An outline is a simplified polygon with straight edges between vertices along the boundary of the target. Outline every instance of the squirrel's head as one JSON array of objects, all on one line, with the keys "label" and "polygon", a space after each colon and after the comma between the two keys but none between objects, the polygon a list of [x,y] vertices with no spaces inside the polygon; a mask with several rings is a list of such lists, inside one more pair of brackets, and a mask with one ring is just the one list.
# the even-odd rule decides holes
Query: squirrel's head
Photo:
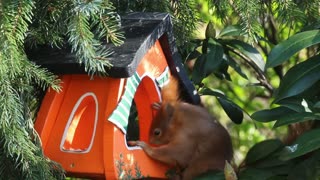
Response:
[{"label": "squirrel's head", "polygon": [[157,103],[153,105],[154,109],[158,110],[158,111],[155,117],[152,122],[149,133],[149,139],[150,143],[156,145],[160,145],[169,143],[170,139],[172,139],[173,131],[173,124],[175,108],[173,103],[171,103],[165,102],[167,103],[163,103],[159,104]]}]

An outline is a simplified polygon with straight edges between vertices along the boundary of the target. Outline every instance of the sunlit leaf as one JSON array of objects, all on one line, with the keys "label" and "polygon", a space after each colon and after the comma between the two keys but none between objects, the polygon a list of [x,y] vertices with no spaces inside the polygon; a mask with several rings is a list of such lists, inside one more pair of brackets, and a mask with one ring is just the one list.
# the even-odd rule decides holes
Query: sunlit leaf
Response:
[{"label": "sunlit leaf", "polygon": [[220,65],[223,59],[222,57],[223,55],[223,50],[222,46],[218,43],[211,39],[209,39],[205,53],[198,57],[195,63],[194,68],[192,74],[192,78],[195,84],[199,84],[202,80],[204,78],[208,75],[212,73],[219,68]]},{"label": "sunlit leaf", "polygon": [[217,97],[218,101],[221,105],[224,110],[228,116],[234,123],[239,124],[242,122],[243,118],[243,110],[237,105],[233,102],[227,99],[223,98]]},{"label": "sunlit leaf", "polygon": [[273,139],[271,140],[266,140],[256,144],[251,148],[247,154],[245,161],[246,161],[246,164],[251,164],[266,157],[280,148],[284,146],[283,145],[281,141],[277,139]]},{"label": "sunlit leaf", "polygon": [[281,81],[280,84],[279,88],[275,96],[275,102],[288,97],[294,96],[303,92],[303,91],[307,89],[320,80],[320,55],[317,55],[291,68],[285,75]]},{"label": "sunlit leaf", "polygon": [[265,65],[265,63],[261,55],[257,49],[250,45],[246,43],[239,40],[224,40],[221,42],[223,42],[230,46],[239,51],[253,61],[256,65],[261,71],[264,71]]},{"label": "sunlit leaf", "polygon": [[243,33],[242,29],[238,26],[237,26],[232,25],[228,26],[221,30],[220,35],[219,33],[218,37],[231,36],[239,36],[243,34]]},{"label": "sunlit leaf", "polygon": [[297,112],[311,112],[311,110],[310,110],[308,102],[304,99],[293,97],[289,98],[287,98],[280,101],[277,103],[280,104],[282,106],[284,106],[293,110]]},{"label": "sunlit leaf", "polygon": [[284,116],[280,118],[278,118],[278,119],[274,125],[273,127],[275,128],[281,126],[290,124],[295,123],[302,122],[310,120],[320,120],[320,116],[309,112],[300,112],[298,113],[291,113],[286,115],[288,116]]},{"label": "sunlit leaf", "polygon": [[224,98],[226,98],[223,92],[219,90],[215,90],[208,88],[202,88],[199,92],[200,95],[207,95],[219,97]]},{"label": "sunlit leaf", "polygon": [[276,120],[282,117],[286,116],[291,113],[292,113],[296,112],[288,108],[284,107],[278,107],[276,108],[265,110],[258,111],[252,114],[251,117],[253,119],[260,122],[268,122]]},{"label": "sunlit leaf", "polygon": [[266,62],[266,68],[269,68],[274,67],[281,64],[285,61],[287,60],[296,53],[302,49],[311,46],[320,42],[320,30],[310,30],[312,31],[307,31],[296,34],[290,37],[286,40],[275,46],[271,51]]},{"label": "sunlit leaf", "polygon": [[291,146],[286,146],[280,157],[282,158],[280,159],[287,160],[292,159],[306,154],[320,148],[320,129],[313,129],[315,130],[308,131],[298,137],[296,141],[293,142]]}]

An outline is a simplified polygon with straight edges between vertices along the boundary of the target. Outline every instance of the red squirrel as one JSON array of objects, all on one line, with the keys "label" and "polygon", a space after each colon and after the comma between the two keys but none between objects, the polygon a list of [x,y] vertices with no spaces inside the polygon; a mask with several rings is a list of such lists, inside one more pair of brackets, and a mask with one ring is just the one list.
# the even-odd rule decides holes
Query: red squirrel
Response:
[{"label": "red squirrel", "polygon": [[167,164],[175,166],[182,171],[181,175],[174,177],[177,179],[190,180],[199,175],[209,170],[223,170],[225,165],[225,161],[231,161],[233,155],[231,139],[227,130],[212,117],[205,108],[180,101],[179,94],[178,81],[174,78],[170,78],[170,82],[162,88],[161,94],[162,98],[162,103],[153,103],[152,107],[158,111],[151,125],[149,135],[149,143],[157,146],[152,146],[142,141],[133,141],[127,142],[131,145],[135,145],[139,146],[152,158]]}]

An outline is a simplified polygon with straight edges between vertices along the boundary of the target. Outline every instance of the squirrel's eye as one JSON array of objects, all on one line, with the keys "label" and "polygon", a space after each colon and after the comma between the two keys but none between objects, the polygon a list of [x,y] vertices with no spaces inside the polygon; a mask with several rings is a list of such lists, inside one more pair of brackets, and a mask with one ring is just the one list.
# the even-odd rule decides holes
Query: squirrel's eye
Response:
[{"label": "squirrel's eye", "polygon": [[157,129],[154,130],[154,135],[157,136],[161,135],[161,130],[157,128]]}]

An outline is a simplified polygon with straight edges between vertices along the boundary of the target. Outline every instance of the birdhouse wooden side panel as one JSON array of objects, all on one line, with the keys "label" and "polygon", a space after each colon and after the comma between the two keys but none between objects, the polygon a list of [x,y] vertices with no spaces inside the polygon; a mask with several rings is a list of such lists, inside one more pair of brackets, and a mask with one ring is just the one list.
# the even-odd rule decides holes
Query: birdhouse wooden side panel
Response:
[{"label": "birdhouse wooden side panel", "polygon": [[[104,167],[103,140],[104,127],[104,123],[117,104],[120,91],[119,89],[122,79],[104,78],[94,77],[93,81],[88,75],[63,75],[62,80],[66,79],[69,81],[63,81],[63,86],[62,93],[58,93],[51,90],[47,92],[46,96],[43,101],[40,112],[46,112],[38,115],[35,125],[38,132],[41,132],[40,137],[47,142],[42,144],[46,156],[60,163],[67,173],[72,174],[77,174],[81,176],[95,177],[99,176],[104,177],[105,170]],[[52,96],[58,99],[63,98],[60,101],[50,98]],[[48,106],[52,108],[47,109]]]}]

